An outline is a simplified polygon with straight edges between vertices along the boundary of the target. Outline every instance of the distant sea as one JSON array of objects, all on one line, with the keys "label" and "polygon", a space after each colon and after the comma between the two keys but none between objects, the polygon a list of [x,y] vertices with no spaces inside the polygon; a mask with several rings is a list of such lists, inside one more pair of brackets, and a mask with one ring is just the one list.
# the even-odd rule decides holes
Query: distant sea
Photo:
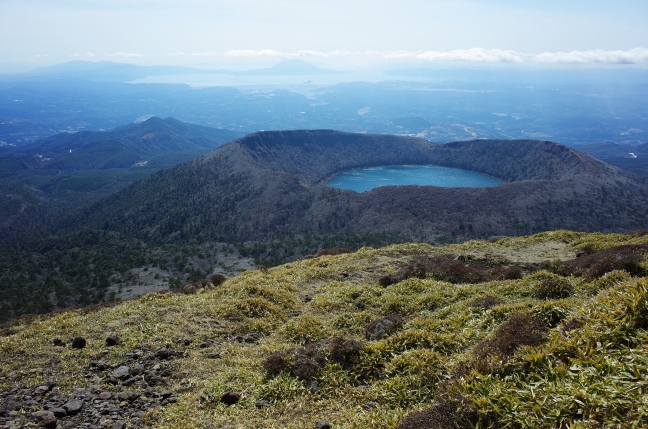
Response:
[{"label": "distant sea", "polygon": [[334,85],[342,83],[357,82],[406,81],[424,82],[433,80],[420,77],[390,76],[381,72],[351,72],[349,73],[310,75],[295,75],[263,76],[219,74],[187,74],[152,76],[135,80],[129,83],[168,83],[185,84],[194,87],[227,86],[259,86],[282,85]]}]

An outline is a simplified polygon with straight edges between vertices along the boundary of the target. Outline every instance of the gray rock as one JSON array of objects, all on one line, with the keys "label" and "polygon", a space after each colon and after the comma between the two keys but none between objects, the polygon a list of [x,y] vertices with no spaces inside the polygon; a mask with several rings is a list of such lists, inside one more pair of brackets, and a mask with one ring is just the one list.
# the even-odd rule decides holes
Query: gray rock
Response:
[{"label": "gray rock", "polygon": [[370,401],[366,403],[363,406],[364,409],[369,410],[376,408],[379,405],[378,402],[374,401]]},{"label": "gray rock", "polygon": [[36,396],[40,396],[48,392],[49,390],[49,388],[47,386],[43,385],[39,386],[34,390],[34,395]]},{"label": "gray rock", "polygon": [[107,400],[111,398],[112,397],[112,393],[108,391],[103,391],[99,393],[98,398],[102,400]]},{"label": "gray rock", "polygon": [[143,373],[145,368],[141,365],[139,363],[135,363],[131,368],[131,371],[133,375],[138,375]]},{"label": "gray rock", "polygon": [[129,366],[123,365],[119,367],[113,372],[112,376],[118,379],[124,380],[128,378],[130,374],[130,370]]},{"label": "gray rock", "polygon": [[256,401],[255,406],[258,408],[262,408],[269,407],[271,406],[271,402],[267,400],[263,399],[260,399]]},{"label": "gray rock", "polygon": [[125,391],[121,392],[117,395],[119,399],[123,401],[127,401],[131,402],[136,400],[137,399],[141,396],[141,392],[128,391]]},{"label": "gray rock", "polygon": [[307,387],[311,393],[312,393],[316,394],[320,392],[320,388],[318,383],[316,380],[312,380],[308,382]]},{"label": "gray rock", "polygon": [[82,400],[76,399],[72,399],[63,405],[62,408],[66,410],[67,415],[74,415],[78,413],[83,409],[84,403]]},{"label": "gray rock", "polygon": [[173,395],[173,392],[170,390],[165,390],[160,393],[160,396],[165,399]]},{"label": "gray rock", "polygon": [[330,423],[326,421],[322,420],[318,420],[315,425],[315,429],[331,429],[332,427]]},{"label": "gray rock", "polygon": [[251,332],[244,337],[244,341],[249,343],[253,343],[258,341],[261,337],[261,334],[257,332]]},{"label": "gray rock", "polygon": [[170,349],[166,348],[160,348],[155,351],[155,357],[162,360],[169,359],[173,354],[173,353]]},{"label": "gray rock", "polygon": [[42,427],[55,429],[57,425],[57,420],[53,412],[49,411],[39,411],[32,414],[39,422]]},{"label": "gray rock", "polygon": [[118,420],[113,424],[111,429],[125,429],[126,427],[126,422],[122,420]]},{"label": "gray rock", "polygon": [[103,382],[108,384],[117,385],[119,382],[120,381],[116,378],[111,376],[104,378]]},{"label": "gray rock", "polygon": [[371,322],[365,329],[365,338],[369,340],[378,340],[387,336],[401,327],[404,322],[403,318],[397,315],[390,315]]},{"label": "gray rock", "polygon": [[67,414],[66,410],[62,408],[57,407],[55,408],[50,408],[49,412],[50,411],[53,412],[55,416],[56,417],[58,418],[65,417]]}]

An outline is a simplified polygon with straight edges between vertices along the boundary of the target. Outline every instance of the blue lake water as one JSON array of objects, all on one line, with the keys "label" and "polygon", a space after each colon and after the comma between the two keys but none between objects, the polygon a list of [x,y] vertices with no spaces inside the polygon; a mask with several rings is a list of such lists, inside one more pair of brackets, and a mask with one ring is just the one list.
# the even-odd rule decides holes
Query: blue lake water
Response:
[{"label": "blue lake water", "polygon": [[458,169],[427,165],[420,166],[412,165],[405,165],[401,166],[395,166],[377,167],[346,172],[336,176],[325,185],[336,188],[353,190],[357,192],[364,192],[380,186],[393,186],[412,185],[446,187],[492,187],[503,183],[501,180],[475,172]]}]

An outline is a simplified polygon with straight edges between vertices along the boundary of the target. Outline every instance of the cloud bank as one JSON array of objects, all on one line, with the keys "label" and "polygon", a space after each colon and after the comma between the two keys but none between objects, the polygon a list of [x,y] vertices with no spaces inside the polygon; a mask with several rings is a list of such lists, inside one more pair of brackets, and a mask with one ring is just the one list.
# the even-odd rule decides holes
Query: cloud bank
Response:
[{"label": "cloud bank", "polygon": [[581,64],[641,64],[648,63],[648,49],[642,48],[636,48],[628,50],[596,50],[561,52],[548,52],[536,54],[497,49],[472,48],[448,51],[346,51],[341,50],[329,51],[314,51],[308,50],[287,52],[283,52],[271,49],[253,50],[232,50],[224,52],[210,52],[188,53],[180,52],[167,54],[168,56],[249,58],[260,57],[293,58],[306,58],[311,57],[328,58],[363,57],[386,60],[414,60],[434,62],[449,62],[524,63]]},{"label": "cloud bank", "polygon": [[592,63],[615,64],[633,64],[648,63],[648,49],[640,48],[637,48],[624,51],[617,50],[613,51],[600,50],[580,51],[549,53],[543,53],[535,56],[535,61],[549,63],[578,63],[583,64]]}]

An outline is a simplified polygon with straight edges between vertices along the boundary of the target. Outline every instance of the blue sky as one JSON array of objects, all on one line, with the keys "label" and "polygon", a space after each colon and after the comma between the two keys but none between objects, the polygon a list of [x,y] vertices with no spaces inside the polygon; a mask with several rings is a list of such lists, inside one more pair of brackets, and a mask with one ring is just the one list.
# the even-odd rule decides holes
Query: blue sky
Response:
[{"label": "blue sky", "polygon": [[437,1],[389,0],[236,0],[0,0],[0,71],[18,67],[34,67],[77,59],[122,61],[140,64],[176,64],[218,66],[273,64],[284,58],[301,58],[316,64],[342,68],[354,68],[419,64],[465,63],[562,65],[567,66],[630,64],[648,67],[648,0],[544,0],[540,1],[510,0]]}]

